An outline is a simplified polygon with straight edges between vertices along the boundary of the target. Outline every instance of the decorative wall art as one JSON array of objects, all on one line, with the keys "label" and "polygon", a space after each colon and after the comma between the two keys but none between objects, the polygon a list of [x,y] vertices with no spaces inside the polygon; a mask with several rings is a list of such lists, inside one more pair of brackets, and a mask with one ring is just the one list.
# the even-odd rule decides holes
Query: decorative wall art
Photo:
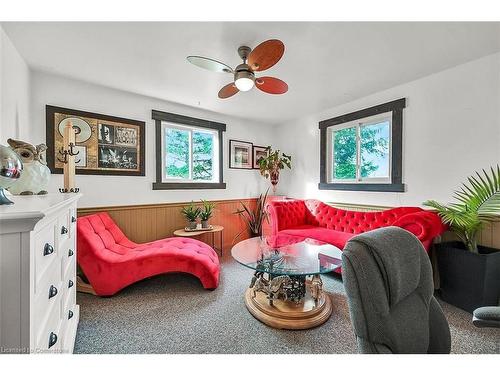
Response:
[{"label": "decorative wall art", "polygon": [[229,168],[236,169],[253,169],[252,157],[253,150],[252,152],[253,145],[252,143],[243,141],[235,140],[229,140]]},{"label": "decorative wall art", "polygon": [[259,159],[264,158],[268,157],[269,153],[269,147],[257,146],[253,145],[253,169],[260,169],[259,164]]},{"label": "decorative wall art", "polygon": [[63,130],[68,121],[76,130],[75,144],[73,150],[77,153],[75,157],[76,174],[145,176],[145,122],[94,113],[46,105],[46,135],[48,148],[47,157],[48,166],[53,173],[61,174],[63,170],[63,164],[58,157],[63,145]]}]

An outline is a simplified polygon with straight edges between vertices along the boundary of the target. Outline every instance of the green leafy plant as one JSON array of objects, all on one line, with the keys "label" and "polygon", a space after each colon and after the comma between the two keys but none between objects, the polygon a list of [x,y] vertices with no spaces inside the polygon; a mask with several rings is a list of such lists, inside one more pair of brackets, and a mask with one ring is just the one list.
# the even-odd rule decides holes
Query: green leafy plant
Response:
[{"label": "green leafy plant", "polygon": [[268,220],[268,214],[265,206],[268,194],[269,189],[267,189],[265,193],[260,195],[257,199],[256,206],[254,210],[250,208],[244,203],[240,201],[242,208],[234,212],[234,214],[238,214],[245,221],[247,228],[238,233],[235,237],[233,243],[245,230],[249,230],[253,236],[262,236],[262,224],[264,220]]},{"label": "green leafy plant", "polygon": [[204,200],[201,200],[203,205],[203,206],[200,213],[200,217],[202,221],[206,221],[210,219],[213,215],[213,209],[214,211],[216,205],[215,203]]},{"label": "green leafy plant", "polygon": [[291,170],[291,156],[280,152],[280,150],[272,150],[271,146],[269,146],[265,149],[268,153],[268,157],[263,157],[258,160],[259,169],[262,176],[266,178],[270,178],[273,189],[273,193],[276,189],[276,185],[278,184],[280,170],[284,169],[286,165]]},{"label": "green leafy plant", "polygon": [[443,205],[433,200],[425,201],[424,205],[434,208],[442,219],[444,223],[449,225],[451,230],[455,233],[471,252],[477,253],[477,238],[480,230],[484,222],[490,220],[500,212],[500,168],[498,164],[495,169],[491,166],[489,172],[482,170],[483,173],[476,172],[476,175],[468,177],[468,183],[463,183],[460,189],[454,192],[454,197],[457,202],[447,205]]},{"label": "green leafy plant", "polygon": [[182,208],[181,212],[189,222],[195,222],[200,215],[201,213],[201,208],[199,207],[194,206],[194,202],[191,202],[189,205]]}]

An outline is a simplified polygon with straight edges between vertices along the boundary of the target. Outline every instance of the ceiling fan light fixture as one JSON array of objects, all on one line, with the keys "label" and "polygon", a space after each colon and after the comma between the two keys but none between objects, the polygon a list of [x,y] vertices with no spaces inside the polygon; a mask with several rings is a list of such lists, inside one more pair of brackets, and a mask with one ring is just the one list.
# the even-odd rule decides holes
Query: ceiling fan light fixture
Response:
[{"label": "ceiling fan light fixture", "polygon": [[239,91],[248,91],[252,89],[254,85],[255,77],[253,73],[248,71],[237,71],[235,74],[235,84]]}]

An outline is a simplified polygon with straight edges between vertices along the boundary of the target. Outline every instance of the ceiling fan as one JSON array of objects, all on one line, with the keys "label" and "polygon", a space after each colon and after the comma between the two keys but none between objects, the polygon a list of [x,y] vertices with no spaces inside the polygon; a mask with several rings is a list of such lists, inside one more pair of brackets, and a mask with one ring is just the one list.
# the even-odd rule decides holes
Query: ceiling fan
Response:
[{"label": "ceiling fan", "polygon": [[249,91],[255,86],[262,91],[271,94],[285,94],[288,90],[288,85],[283,81],[277,78],[267,76],[261,77],[255,77],[255,72],[260,72],[268,69],[275,65],[283,56],[285,47],[282,41],[276,39],[272,39],[263,42],[253,49],[247,46],[239,46],[238,53],[243,62],[233,70],[230,66],[216,60],[210,58],[199,56],[188,56],[187,60],[198,67],[217,72],[234,74],[234,81],[224,86],[218,93],[218,97],[222,99],[228,98],[234,95],[240,91]]}]

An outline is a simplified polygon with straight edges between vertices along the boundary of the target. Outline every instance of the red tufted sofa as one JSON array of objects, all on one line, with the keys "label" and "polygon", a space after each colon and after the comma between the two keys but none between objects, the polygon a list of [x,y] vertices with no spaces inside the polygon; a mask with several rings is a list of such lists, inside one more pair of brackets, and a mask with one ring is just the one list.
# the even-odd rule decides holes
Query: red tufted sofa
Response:
[{"label": "red tufted sofa", "polygon": [[270,201],[267,206],[271,221],[271,230],[273,235],[283,234],[306,238],[311,238],[332,244],[342,250],[347,241],[357,234],[382,227],[389,226],[397,226],[407,230],[415,235],[422,243],[426,250],[428,250],[434,238],[444,232],[446,228],[437,214],[429,212],[417,207],[400,207],[383,211],[373,212],[361,212],[338,209],[317,200],[292,200]]},{"label": "red tufted sofa", "polygon": [[134,243],[127,238],[106,212],[77,218],[78,263],[97,295],[104,296],[113,295],[125,287],[139,280],[156,275],[169,272],[183,272],[192,274],[199,278],[204,288],[209,289],[214,289],[218,286],[220,269],[218,256],[212,248],[204,243],[193,239],[185,238],[168,238],[152,242],[141,244]]}]

